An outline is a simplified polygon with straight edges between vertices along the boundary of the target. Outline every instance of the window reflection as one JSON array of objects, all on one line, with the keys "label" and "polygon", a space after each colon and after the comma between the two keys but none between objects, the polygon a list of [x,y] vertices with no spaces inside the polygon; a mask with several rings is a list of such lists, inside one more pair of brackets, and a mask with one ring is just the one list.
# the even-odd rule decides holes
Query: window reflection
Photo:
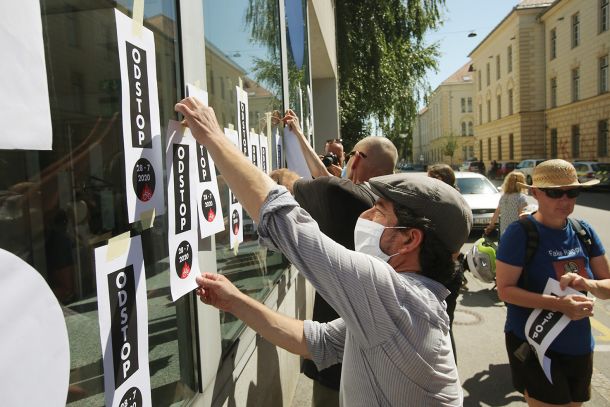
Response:
[{"label": "window reflection", "polygon": [[[207,85],[210,105],[214,108],[218,119],[222,127],[233,127],[237,126],[236,86],[242,86],[249,96],[249,125],[256,133],[266,135],[271,142],[277,123],[267,125],[267,119],[274,110],[282,111],[279,18],[278,4],[276,0],[239,0],[228,2],[221,0],[204,0]],[[237,254],[230,248],[228,231],[231,230],[225,218],[225,232],[216,235],[217,264],[219,272],[225,275],[241,290],[259,300],[264,300],[288,265],[283,256],[260,247],[257,242],[256,226],[248,215],[244,212],[244,242],[240,244]],[[228,313],[221,313],[221,328],[224,352],[230,348],[244,328],[243,323]],[[224,208],[229,208],[229,191],[220,173],[218,179],[221,202]]]},{"label": "window reflection", "polygon": [[[53,151],[0,151],[0,246],[24,259],[43,275],[62,305],[68,330],[71,358],[70,387],[67,401],[69,405],[100,406],[104,404],[103,383],[93,252],[95,247],[105,244],[109,238],[126,231],[142,235],[147,281],[149,321],[149,350],[153,405],[168,405],[192,397],[195,388],[194,361],[192,342],[191,300],[185,298],[175,303],[170,301],[167,254],[166,218],[157,216],[154,228],[142,232],[138,224],[130,225],[127,221],[121,119],[120,77],[113,3],[102,0],[83,2],[72,0],[42,0],[41,6],[53,131]],[[155,33],[161,128],[174,116],[173,108],[180,86],[174,1],[146,1],[145,8],[145,26]],[[119,5],[120,10],[129,15],[131,10]]]}]

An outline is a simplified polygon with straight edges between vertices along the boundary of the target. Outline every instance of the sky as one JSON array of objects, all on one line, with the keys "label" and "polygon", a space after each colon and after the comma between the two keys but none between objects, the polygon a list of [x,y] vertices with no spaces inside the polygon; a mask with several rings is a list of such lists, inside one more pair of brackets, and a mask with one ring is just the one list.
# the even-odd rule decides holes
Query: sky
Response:
[{"label": "sky", "polygon": [[[446,0],[446,5],[443,15],[444,24],[435,32],[431,32],[425,37],[428,43],[438,42],[440,46],[439,72],[429,71],[427,78],[432,91],[442,82],[450,76],[469,60],[468,55],[504,18],[520,0]],[[476,32],[476,36],[471,38],[467,37],[470,32]]]}]

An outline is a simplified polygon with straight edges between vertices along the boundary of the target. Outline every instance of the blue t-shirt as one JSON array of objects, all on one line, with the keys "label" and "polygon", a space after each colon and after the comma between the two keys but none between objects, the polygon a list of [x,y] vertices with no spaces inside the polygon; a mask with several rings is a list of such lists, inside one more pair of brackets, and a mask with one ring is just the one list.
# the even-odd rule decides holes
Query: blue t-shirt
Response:
[{"label": "blue t-shirt", "polygon": [[[527,268],[527,288],[523,272],[519,278],[518,286],[532,292],[542,293],[549,277],[558,280],[567,271],[574,271],[587,278],[594,279],[585,249],[569,222],[563,229],[553,229],[545,226],[537,221],[533,216],[529,214],[529,219],[533,221],[539,233],[538,247]],[[583,355],[593,351],[594,343],[589,318],[576,321],[571,321],[548,349],[561,353],[571,355]],[[519,267],[524,267],[526,249],[527,235],[525,229],[516,221],[508,227],[500,242],[497,254],[497,259],[505,263]],[[505,332],[510,332],[525,340],[525,325],[532,309],[522,307],[507,303],[507,318],[505,326]],[[605,250],[598,236],[588,223],[580,221],[592,240],[592,244],[590,257],[597,257],[605,254]]]}]

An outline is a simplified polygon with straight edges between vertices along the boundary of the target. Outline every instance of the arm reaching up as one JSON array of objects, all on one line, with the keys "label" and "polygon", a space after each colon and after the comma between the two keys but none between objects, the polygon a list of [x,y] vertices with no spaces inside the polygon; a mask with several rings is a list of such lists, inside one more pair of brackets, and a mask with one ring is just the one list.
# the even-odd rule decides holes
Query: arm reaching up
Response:
[{"label": "arm reaching up", "polygon": [[304,157],[312,177],[315,178],[322,176],[331,176],[331,174],[320,160],[318,156],[308,142],[301,129],[298,118],[292,110],[288,109],[284,118],[282,119],[285,123],[295,135],[298,140]]}]

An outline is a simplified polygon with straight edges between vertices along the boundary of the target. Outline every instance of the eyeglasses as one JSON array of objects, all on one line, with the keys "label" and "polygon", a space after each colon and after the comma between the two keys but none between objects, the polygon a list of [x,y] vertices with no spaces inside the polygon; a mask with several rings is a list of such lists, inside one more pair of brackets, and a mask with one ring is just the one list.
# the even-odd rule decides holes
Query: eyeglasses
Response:
[{"label": "eyeglasses", "polygon": [[354,150],[349,153],[346,154],[345,159],[346,163],[350,158],[356,154],[357,154],[363,158],[367,158],[367,154],[364,153],[359,151]]},{"label": "eyeglasses", "polygon": [[334,139],[330,139],[326,140],[326,143],[329,144],[337,143],[342,144],[342,139],[338,138]]},{"label": "eyeglasses", "polygon": [[574,189],[562,190],[564,189],[546,188],[538,188],[542,191],[550,198],[554,199],[558,199],[564,196],[565,195],[569,198],[574,198],[578,197],[581,191],[578,188]]}]

